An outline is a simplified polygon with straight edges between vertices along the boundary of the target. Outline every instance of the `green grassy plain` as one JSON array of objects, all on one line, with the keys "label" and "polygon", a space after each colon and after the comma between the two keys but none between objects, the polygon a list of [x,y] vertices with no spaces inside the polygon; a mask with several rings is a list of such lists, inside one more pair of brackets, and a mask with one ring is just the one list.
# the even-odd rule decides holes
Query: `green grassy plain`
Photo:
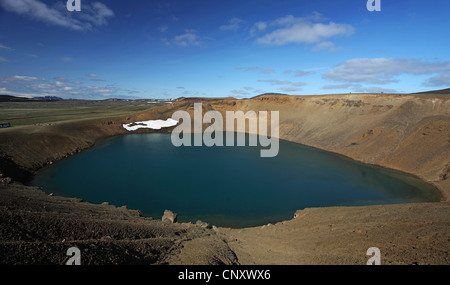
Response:
[{"label": "green grassy plain", "polygon": [[66,100],[64,101],[49,101],[27,102],[0,102],[0,122],[9,122],[12,127],[39,124],[48,124],[62,121],[95,118],[99,118],[120,116],[131,115],[137,113],[159,106],[163,105],[163,103],[149,103],[145,100],[119,100],[115,101],[111,100]]}]

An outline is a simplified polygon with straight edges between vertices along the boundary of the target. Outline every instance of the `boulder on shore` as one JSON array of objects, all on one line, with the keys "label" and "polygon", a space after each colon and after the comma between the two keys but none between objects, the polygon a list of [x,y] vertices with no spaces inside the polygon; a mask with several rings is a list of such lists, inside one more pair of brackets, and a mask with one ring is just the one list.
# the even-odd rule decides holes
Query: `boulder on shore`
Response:
[{"label": "boulder on shore", "polygon": [[200,226],[204,228],[208,228],[208,229],[212,228],[209,224],[200,220],[197,220],[196,223],[196,225]]},{"label": "boulder on shore", "polygon": [[169,210],[165,210],[163,215],[162,220],[164,222],[176,223],[177,221],[177,214]]}]

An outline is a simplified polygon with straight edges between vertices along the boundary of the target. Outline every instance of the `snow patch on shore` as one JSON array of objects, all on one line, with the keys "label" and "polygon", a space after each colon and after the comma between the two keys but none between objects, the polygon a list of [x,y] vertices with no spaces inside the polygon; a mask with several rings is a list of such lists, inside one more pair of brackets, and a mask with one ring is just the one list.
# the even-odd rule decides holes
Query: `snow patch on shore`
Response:
[{"label": "snow patch on shore", "polygon": [[141,128],[160,129],[164,127],[169,127],[176,126],[178,122],[178,121],[175,120],[170,118],[166,120],[151,120],[147,121],[135,122],[127,124],[123,124],[123,127],[129,131],[134,131]]}]

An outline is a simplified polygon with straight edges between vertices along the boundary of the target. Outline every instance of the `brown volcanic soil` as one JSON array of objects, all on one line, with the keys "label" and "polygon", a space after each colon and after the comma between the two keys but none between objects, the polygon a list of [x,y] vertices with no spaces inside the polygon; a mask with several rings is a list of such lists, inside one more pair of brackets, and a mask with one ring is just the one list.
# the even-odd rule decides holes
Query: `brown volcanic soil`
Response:
[{"label": "brown volcanic soil", "polygon": [[59,123],[53,126],[25,127],[0,130],[0,173],[19,181],[24,181],[37,170],[55,161],[90,147],[101,138],[128,133],[121,124],[141,120],[169,118],[175,110],[184,109],[193,112],[193,102],[202,102],[204,110],[232,111],[269,110],[280,111],[280,138],[339,153],[363,162],[389,167],[414,174],[438,187],[443,194],[443,202],[383,206],[314,208],[301,211],[296,219],[274,225],[244,229],[208,229],[189,224],[169,225],[138,216],[136,212],[104,205],[94,205],[76,200],[49,196],[36,188],[24,186],[19,183],[5,184],[0,187],[0,252],[2,263],[63,263],[66,249],[75,244],[82,250],[82,260],[88,264],[363,264],[367,261],[366,250],[374,246],[380,248],[383,264],[449,264],[450,218],[449,200],[450,186],[448,175],[450,168],[450,103],[446,95],[354,95],[295,96],[262,96],[249,100],[191,98],[129,117],[75,121]]},{"label": "brown volcanic soil", "polygon": [[[84,202],[80,199],[74,198],[65,198],[47,195],[40,189],[36,187],[28,187],[18,183],[6,185],[0,185],[0,256],[1,264],[58,264],[63,265],[67,261],[66,250],[74,246],[80,248],[82,264],[177,264],[181,263],[214,264],[236,264],[237,260],[234,254],[229,248],[225,239],[214,230],[191,224],[166,224],[161,221],[143,217],[135,210],[129,210],[124,207],[118,208],[112,205],[96,205]],[[190,243],[203,240],[209,244],[207,253],[197,249],[194,254],[190,254],[188,260],[184,256],[184,251],[191,248]]]}]

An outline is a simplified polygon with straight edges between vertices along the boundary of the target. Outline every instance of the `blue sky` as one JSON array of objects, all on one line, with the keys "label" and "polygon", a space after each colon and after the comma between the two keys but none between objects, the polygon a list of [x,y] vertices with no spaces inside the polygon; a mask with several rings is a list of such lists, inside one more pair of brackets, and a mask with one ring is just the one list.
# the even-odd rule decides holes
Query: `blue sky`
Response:
[{"label": "blue sky", "polygon": [[288,0],[227,0],[124,1],[115,0],[81,1],[81,12],[67,12],[66,0],[0,0],[0,93],[21,96],[54,96],[83,99],[130,98],[225,97],[247,98],[267,92],[306,95],[357,92],[387,92],[406,93],[450,87],[450,38],[449,1],[381,0],[381,12],[368,12],[365,0],[316,1]]}]

